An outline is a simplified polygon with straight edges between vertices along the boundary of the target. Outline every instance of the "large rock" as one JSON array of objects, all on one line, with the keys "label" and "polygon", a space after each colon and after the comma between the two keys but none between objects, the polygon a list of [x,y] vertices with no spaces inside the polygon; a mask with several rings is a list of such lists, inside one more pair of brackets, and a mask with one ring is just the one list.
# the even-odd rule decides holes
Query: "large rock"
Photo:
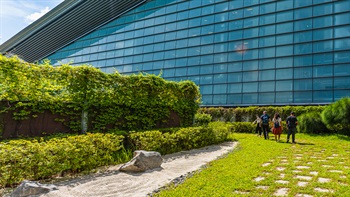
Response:
[{"label": "large rock", "polygon": [[134,152],[134,157],[127,163],[120,167],[119,171],[130,172],[143,172],[147,170],[158,168],[160,167],[163,161],[160,152],[148,151],[139,150]]},{"label": "large rock", "polygon": [[58,189],[55,185],[49,184],[41,184],[37,182],[24,180],[9,196],[10,197],[20,197],[37,196],[41,194],[47,193],[53,190],[57,190]]}]

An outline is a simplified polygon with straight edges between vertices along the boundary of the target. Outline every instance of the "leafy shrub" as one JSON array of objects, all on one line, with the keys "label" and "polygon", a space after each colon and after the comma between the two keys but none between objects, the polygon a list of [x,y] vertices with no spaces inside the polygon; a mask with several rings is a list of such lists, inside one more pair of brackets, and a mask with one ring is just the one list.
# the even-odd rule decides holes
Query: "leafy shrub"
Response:
[{"label": "leafy shrub", "polygon": [[209,114],[200,113],[196,113],[195,116],[195,124],[196,126],[207,125],[211,122],[212,118],[213,117]]},{"label": "leafy shrub", "polygon": [[60,138],[51,138],[47,140],[43,138],[28,140],[13,140],[6,142],[0,143],[0,186],[12,185],[13,184],[18,183],[25,179],[33,180],[49,177],[53,175],[69,171],[77,172],[86,170],[90,170],[97,167],[112,164],[121,163],[130,159],[131,155],[126,154],[123,145],[123,136],[108,134],[86,134],[88,135],[71,136]]},{"label": "leafy shrub", "polygon": [[232,131],[235,133],[251,133],[255,132],[256,125],[251,123],[252,122],[235,122],[233,123],[232,124]]},{"label": "leafy shrub", "polygon": [[299,121],[298,128],[297,126],[299,132],[306,133],[312,133],[317,134],[324,133],[328,133],[330,132],[322,121],[321,114],[316,112],[311,112],[302,115],[298,117],[298,123]]},{"label": "leafy shrub", "polygon": [[322,120],[327,127],[328,129],[333,130],[339,133],[350,135],[350,98],[346,97],[337,101],[332,104],[327,106],[321,114]]}]

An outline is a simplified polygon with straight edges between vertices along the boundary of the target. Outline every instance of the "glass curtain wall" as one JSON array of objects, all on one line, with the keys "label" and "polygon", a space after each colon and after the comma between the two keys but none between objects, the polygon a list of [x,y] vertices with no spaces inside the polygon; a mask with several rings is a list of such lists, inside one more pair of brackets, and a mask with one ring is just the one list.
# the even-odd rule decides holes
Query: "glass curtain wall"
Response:
[{"label": "glass curtain wall", "polygon": [[243,0],[154,0],[149,1],[99,28],[47,57],[55,65],[69,62],[75,65],[90,64],[108,73],[117,71],[124,74],[129,74],[143,72],[157,75],[161,72],[164,79],[177,81],[191,80],[200,86],[204,106],[282,105],[287,104],[321,104],[335,101],[345,96],[350,96],[350,1],[314,0]]}]

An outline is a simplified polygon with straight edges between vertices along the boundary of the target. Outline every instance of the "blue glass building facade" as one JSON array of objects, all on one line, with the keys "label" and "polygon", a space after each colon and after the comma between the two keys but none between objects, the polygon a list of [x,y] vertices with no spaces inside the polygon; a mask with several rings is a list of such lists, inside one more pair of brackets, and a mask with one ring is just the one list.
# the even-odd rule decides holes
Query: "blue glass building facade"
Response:
[{"label": "blue glass building facade", "polygon": [[288,105],[315,104],[326,104],[350,95],[350,1],[346,0],[335,1],[331,0],[209,0],[152,0],[145,3],[100,27],[47,57],[55,65],[71,62],[73,65],[90,64],[108,73],[117,71],[124,74],[129,74],[142,72],[154,74],[162,73],[162,77],[168,80],[191,80],[200,86],[204,106]]}]

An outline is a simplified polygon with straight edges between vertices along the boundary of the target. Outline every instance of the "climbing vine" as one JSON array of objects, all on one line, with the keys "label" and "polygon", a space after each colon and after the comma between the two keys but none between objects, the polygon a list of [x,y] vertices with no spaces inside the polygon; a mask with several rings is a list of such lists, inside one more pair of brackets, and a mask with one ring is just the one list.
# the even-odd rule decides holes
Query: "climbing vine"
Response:
[{"label": "climbing vine", "polygon": [[57,67],[53,67],[47,61],[39,65],[23,62],[16,57],[8,58],[0,55],[0,101],[2,101],[0,113],[13,112],[14,118],[20,120],[31,118],[35,118],[36,114],[48,110],[55,114],[69,117],[69,121],[60,119],[74,131],[78,131],[82,129],[81,121],[83,113],[87,114],[89,130],[96,130],[101,131],[113,128],[119,128],[130,130],[151,129],[165,124],[169,119],[171,112],[175,112],[179,117],[182,126],[190,125],[197,110],[199,108],[200,98],[199,88],[191,81],[174,82],[165,80],[159,76],[141,73],[128,76],[122,75],[118,73],[107,74],[94,67],[86,65],[78,66],[72,66],[67,64]]}]

